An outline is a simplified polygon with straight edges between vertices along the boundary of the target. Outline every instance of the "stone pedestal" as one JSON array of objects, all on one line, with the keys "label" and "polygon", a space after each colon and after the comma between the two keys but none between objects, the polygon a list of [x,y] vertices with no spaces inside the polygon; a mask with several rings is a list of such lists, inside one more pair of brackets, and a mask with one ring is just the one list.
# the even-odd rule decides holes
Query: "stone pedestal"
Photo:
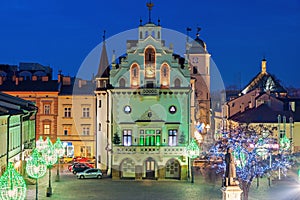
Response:
[{"label": "stone pedestal", "polygon": [[239,186],[225,186],[224,188],[223,186],[221,190],[223,194],[222,196],[222,200],[241,200],[241,195],[243,191],[241,190]]}]

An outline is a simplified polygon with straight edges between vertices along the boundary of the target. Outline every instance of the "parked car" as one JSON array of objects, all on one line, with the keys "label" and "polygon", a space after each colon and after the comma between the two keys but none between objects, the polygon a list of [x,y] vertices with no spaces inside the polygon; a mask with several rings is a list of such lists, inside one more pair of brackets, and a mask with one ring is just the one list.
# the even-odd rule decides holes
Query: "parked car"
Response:
[{"label": "parked car", "polygon": [[77,172],[82,172],[86,170],[87,169],[91,169],[91,168],[85,165],[74,165],[72,169],[72,173],[75,174],[79,173]]},{"label": "parked car", "polygon": [[94,166],[90,164],[86,163],[76,163],[78,162],[68,165],[68,169],[71,173],[72,172],[74,167],[81,167],[79,166],[85,167],[85,166],[90,168],[94,168]]},{"label": "parked car", "polygon": [[73,160],[73,162],[86,162],[84,163],[89,162],[89,158],[81,157],[74,157]]},{"label": "parked car", "polygon": [[92,168],[90,169],[86,169],[86,170],[82,172],[78,172],[76,175],[78,176],[76,177],[80,179],[87,178],[96,178],[101,179],[102,177],[102,173],[100,169]]},{"label": "parked car", "polygon": [[62,157],[63,163],[70,163],[74,160],[73,159],[72,157],[64,157],[63,159]]}]

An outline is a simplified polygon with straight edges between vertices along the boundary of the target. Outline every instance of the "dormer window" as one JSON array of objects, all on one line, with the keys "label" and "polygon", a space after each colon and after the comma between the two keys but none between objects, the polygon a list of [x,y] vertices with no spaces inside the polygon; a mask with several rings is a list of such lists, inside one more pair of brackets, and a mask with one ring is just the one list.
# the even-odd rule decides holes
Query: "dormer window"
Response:
[{"label": "dormer window", "polygon": [[124,78],[121,78],[119,81],[119,87],[124,88],[125,88],[125,84],[126,82]]}]

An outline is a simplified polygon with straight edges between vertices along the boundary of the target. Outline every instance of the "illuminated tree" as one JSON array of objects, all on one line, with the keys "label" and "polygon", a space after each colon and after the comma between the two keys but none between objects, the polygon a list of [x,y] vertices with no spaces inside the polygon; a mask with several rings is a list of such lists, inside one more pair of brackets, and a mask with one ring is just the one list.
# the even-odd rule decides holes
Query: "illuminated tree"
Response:
[{"label": "illuminated tree", "polygon": [[26,186],[25,182],[23,178],[14,168],[13,163],[9,162],[7,169],[4,173],[0,178],[0,199],[3,200],[24,200],[26,195]]},{"label": "illuminated tree", "polygon": [[[291,162],[289,158],[289,148],[280,148],[276,138],[271,138],[272,132],[268,130],[268,134],[263,136],[258,134],[254,129],[249,129],[248,126],[243,127],[239,125],[239,127],[229,132],[223,132],[222,136],[211,148],[208,155],[210,161],[217,165],[216,173],[224,173],[225,167],[225,163],[224,158],[226,153],[226,149],[230,146],[233,150],[233,154],[235,158],[237,178],[239,182],[240,186],[243,191],[243,199],[247,200],[250,187],[253,179],[265,176],[268,177],[278,172],[286,175],[287,170],[291,167]],[[284,147],[288,146],[286,143]]]},{"label": "illuminated tree", "polygon": [[38,200],[38,179],[44,176],[46,172],[47,168],[45,160],[44,160],[40,154],[37,149],[34,149],[31,155],[27,161],[26,166],[26,171],[29,177],[36,179],[36,200]]}]

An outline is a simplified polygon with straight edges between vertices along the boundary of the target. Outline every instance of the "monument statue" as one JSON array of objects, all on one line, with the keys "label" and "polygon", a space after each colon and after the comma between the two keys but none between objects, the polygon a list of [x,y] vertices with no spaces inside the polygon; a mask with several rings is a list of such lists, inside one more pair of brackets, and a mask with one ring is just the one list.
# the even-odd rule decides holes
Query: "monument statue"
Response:
[{"label": "monument statue", "polygon": [[236,178],[236,170],[234,158],[232,154],[232,150],[229,146],[227,149],[227,152],[225,156],[226,169],[225,170],[225,186],[236,186],[237,184],[235,180]]}]

